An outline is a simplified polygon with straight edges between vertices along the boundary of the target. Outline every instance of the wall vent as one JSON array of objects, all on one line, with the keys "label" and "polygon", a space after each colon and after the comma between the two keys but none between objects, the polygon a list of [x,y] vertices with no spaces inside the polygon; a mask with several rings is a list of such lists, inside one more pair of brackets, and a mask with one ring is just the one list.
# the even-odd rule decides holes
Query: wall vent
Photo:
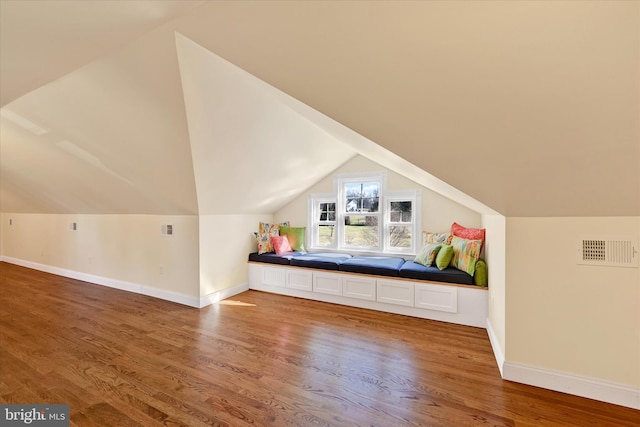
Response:
[{"label": "wall vent", "polygon": [[578,264],[620,267],[638,267],[639,253],[639,247],[637,239],[626,237],[588,237],[580,240],[578,254]]},{"label": "wall vent", "polygon": [[161,230],[161,235],[166,236],[173,236],[173,226],[170,224],[163,224]]}]

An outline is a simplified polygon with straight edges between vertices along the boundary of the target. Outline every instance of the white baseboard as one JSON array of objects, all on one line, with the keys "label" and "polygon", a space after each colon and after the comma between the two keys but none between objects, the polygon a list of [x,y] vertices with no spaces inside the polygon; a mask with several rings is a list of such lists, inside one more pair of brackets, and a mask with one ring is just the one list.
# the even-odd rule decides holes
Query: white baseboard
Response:
[{"label": "white baseboard", "polygon": [[214,304],[220,301],[231,297],[238,294],[249,290],[249,284],[245,283],[221,290],[201,297],[199,303],[199,309],[209,305]]},{"label": "white baseboard", "polygon": [[492,326],[491,322],[489,318],[487,318],[486,323],[486,327],[492,349],[501,375],[504,379],[504,374],[503,370],[505,361],[504,352],[500,345],[499,341]]},{"label": "white baseboard", "polygon": [[99,276],[47,265],[11,257],[1,256],[0,260],[13,264],[57,275],[87,282],[99,285],[144,295],[169,301],[197,308],[201,308],[250,289],[247,283],[216,292],[199,298],[180,293],[160,289],[140,284]]},{"label": "white baseboard", "polygon": [[529,385],[592,399],[640,410],[640,387],[636,387],[555,371],[505,360],[504,352],[500,345],[490,320],[487,318],[487,331],[497,364],[503,379]]},{"label": "white baseboard", "polygon": [[513,362],[505,361],[503,371],[503,379],[583,397],[640,410],[640,387],[636,387],[555,371]]}]

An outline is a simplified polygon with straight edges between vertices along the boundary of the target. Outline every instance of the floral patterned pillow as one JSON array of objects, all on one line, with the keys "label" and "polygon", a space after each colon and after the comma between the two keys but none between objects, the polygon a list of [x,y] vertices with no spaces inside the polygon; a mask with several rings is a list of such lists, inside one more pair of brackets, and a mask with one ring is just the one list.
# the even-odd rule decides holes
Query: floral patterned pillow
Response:
[{"label": "floral patterned pillow", "polygon": [[270,236],[279,236],[279,226],[290,226],[289,220],[280,224],[273,224],[261,222],[259,224],[259,231],[256,233],[254,233],[258,246],[258,254],[271,253],[275,251],[275,250],[270,240]]}]

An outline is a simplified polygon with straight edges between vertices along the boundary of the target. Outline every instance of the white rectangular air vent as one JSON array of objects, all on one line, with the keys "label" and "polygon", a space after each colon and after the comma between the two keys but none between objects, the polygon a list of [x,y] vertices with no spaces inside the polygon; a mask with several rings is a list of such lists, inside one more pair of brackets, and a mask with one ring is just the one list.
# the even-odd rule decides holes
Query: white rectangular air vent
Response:
[{"label": "white rectangular air vent", "polygon": [[638,267],[639,251],[638,240],[627,237],[588,237],[581,240],[579,244],[578,264],[623,267]]},{"label": "white rectangular air vent", "polygon": [[161,234],[164,236],[173,236],[173,226],[170,224],[164,224],[162,225]]}]

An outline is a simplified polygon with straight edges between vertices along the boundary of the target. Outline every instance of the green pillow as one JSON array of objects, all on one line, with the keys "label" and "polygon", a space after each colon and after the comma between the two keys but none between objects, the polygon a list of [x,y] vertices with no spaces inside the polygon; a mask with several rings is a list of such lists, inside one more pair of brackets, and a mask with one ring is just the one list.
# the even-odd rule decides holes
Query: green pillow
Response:
[{"label": "green pillow", "polygon": [[297,227],[279,226],[279,232],[280,236],[286,235],[291,247],[295,251],[306,251],[305,247],[305,243],[306,227]]},{"label": "green pillow", "polygon": [[476,263],[474,278],[474,284],[480,286],[488,286],[488,273],[487,266],[485,260],[479,259]]},{"label": "green pillow", "polygon": [[454,254],[452,245],[442,244],[441,248],[436,257],[435,264],[439,270],[443,270],[447,268]]},{"label": "green pillow", "polygon": [[439,251],[442,245],[435,243],[425,243],[417,255],[414,259],[414,262],[421,264],[428,267],[432,266]]}]

